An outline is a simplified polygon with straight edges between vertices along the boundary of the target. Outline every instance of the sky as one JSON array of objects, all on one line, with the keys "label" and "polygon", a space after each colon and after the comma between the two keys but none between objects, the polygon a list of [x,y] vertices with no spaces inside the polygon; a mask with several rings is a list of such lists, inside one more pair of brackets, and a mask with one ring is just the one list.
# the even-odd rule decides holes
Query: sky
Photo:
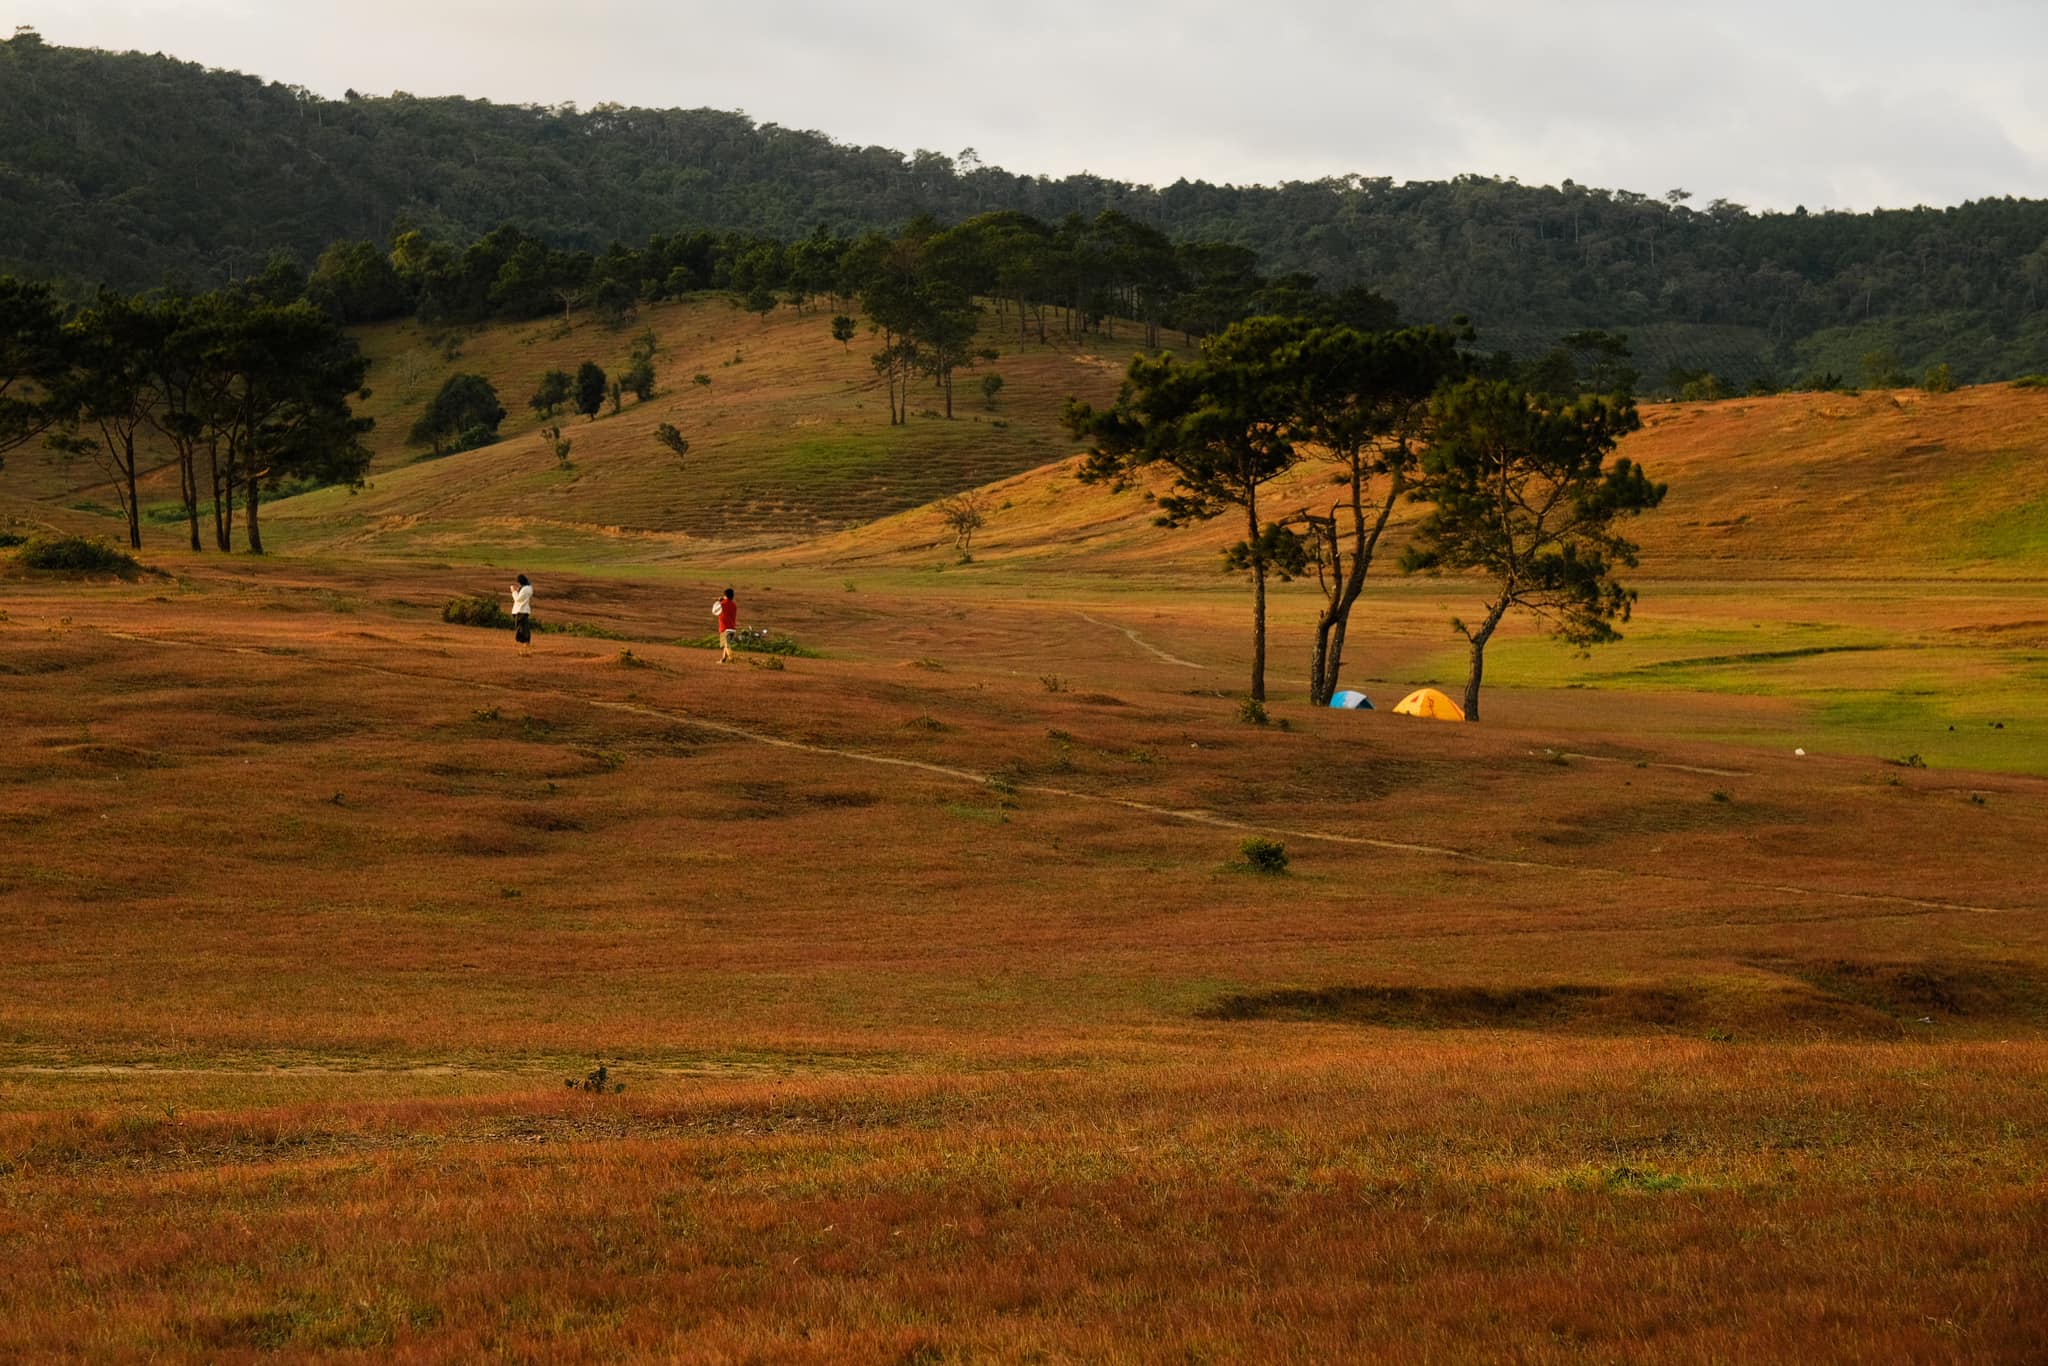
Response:
[{"label": "sky", "polygon": [[760,122],[821,131],[844,143],[961,153],[1018,173],[1251,184],[1352,174],[1416,181],[1470,173],[1661,193],[1674,187],[1763,209],[1940,206],[1991,196],[2048,197],[2048,0],[1518,0],[1176,0],[1042,0],[996,5],[850,0],[347,0],[0,0],[0,25],[32,24],[49,43],[150,51],[308,87],[319,94],[458,94],[516,103],[739,108]]}]

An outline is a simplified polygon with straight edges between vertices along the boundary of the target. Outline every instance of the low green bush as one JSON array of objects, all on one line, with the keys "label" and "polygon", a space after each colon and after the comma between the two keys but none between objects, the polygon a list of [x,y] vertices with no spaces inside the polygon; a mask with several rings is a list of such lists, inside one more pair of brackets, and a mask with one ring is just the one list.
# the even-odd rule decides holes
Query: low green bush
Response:
[{"label": "low green bush", "polygon": [[478,595],[452,599],[443,606],[442,621],[452,624],[497,629],[511,629],[514,624],[510,615],[494,596]]},{"label": "low green bush", "polygon": [[[803,647],[787,634],[762,632],[756,633],[741,630],[736,633],[734,648],[737,652],[789,657],[817,658],[816,652]],[[719,649],[720,645],[718,634],[714,632],[703,636],[678,642],[686,648]]]},{"label": "low green bush", "polygon": [[1285,872],[1289,862],[1283,843],[1255,836],[1242,841],[1239,851],[1243,864],[1252,871],[1263,874],[1277,875]]},{"label": "low green bush", "polygon": [[140,572],[141,566],[132,556],[102,539],[79,536],[31,537],[18,552],[18,562],[25,568],[49,572],[79,574],[109,573],[130,579]]}]

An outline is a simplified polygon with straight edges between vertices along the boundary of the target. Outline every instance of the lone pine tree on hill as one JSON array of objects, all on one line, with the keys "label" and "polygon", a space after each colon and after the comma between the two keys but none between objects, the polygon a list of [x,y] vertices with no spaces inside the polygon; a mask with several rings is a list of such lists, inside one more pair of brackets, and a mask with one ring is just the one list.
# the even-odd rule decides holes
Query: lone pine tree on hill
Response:
[{"label": "lone pine tree on hill", "polygon": [[1568,403],[1537,396],[1504,381],[1473,379],[1443,390],[1432,404],[1433,437],[1414,496],[1433,504],[1402,564],[1409,571],[1479,570],[1490,580],[1484,612],[1476,625],[1453,621],[1471,647],[1463,703],[1466,719],[1478,721],[1485,646],[1505,616],[1516,608],[1532,613],[1558,638],[1580,647],[1619,639],[1613,623],[1628,619],[1637,594],[1614,579],[1615,569],[1637,565],[1637,547],[1616,530],[1617,520],[1658,506],[1667,491],[1626,458],[1605,465],[1607,452],[1641,424],[1632,400],[1589,395]]},{"label": "lone pine tree on hill", "polygon": [[1311,325],[1302,319],[1257,318],[1234,324],[1204,344],[1200,358],[1184,362],[1170,354],[1134,357],[1115,405],[1104,412],[1070,399],[1065,417],[1071,433],[1093,443],[1080,477],[1090,481],[1119,481],[1144,466],[1165,465],[1174,472],[1176,492],[1160,498],[1159,525],[1182,526],[1215,518],[1233,507],[1243,514],[1246,537],[1226,551],[1225,568],[1248,572],[1254,589],[1251,699],[1265,701],[1266,605],[1268,575],[1290,576],[1299,552],[1292,533],[1261,521],[1261,490],[1295,465],[1299,377],[1298,342]]}]

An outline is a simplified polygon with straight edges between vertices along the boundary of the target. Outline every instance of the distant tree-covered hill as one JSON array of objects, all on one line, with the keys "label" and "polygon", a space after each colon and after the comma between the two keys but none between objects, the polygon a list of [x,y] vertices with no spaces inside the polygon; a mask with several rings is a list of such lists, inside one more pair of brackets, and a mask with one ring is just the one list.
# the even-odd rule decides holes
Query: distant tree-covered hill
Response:
[{"label": "distant tree-covered hill", "polygon": [[721,111],[543,108],[401,94],[326,100],[301,89],[160,56],[54,47],[25,30],[0,46],[0,270],[139,288],[176,276],[203,285],[256,272],[279,250],[307,264],[336,239],[388,240],[407,227],[460,244],[508,222],[561,246],[591,250],[683,230],[737,230],[795,240],[821,225],[836,233],[894,227],[921,213],[949,221],[1004,208],[1051,220],[1117,209],[1174,237],[1246,244],[1272,272],[1311,271],[1329,288],[1367,284],[1419,321],[1469,315],[1487,343],[1531,353],[1573,328],[1627,331],[1647,375],[1709,368],[1734,381],[1833,370],[1853,382],[1913,375],[1940,361],[1966,380],[2048,369],[2048,201],[2001,199],[1936,210],[1756,214],[1721,200],[1696,209],[1679,190],[1660,197],[1576,186],[1536,187],[1484,177],[1402,184],[1353,176],[1262,188],[1182,181],[1159,189],[1081,175],[1057,179],[1014,175],[971,158],[856,147]]}]

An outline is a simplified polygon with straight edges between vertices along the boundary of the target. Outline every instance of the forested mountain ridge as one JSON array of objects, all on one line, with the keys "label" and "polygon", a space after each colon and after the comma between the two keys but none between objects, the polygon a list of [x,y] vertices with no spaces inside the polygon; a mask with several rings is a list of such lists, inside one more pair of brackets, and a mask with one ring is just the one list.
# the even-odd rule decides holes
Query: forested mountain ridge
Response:
[{"label": "forested mountain ridge", "polygon": [[738,230],[795,240],[821,224],[838,233],[896,226],[923,212],[948,221],[1003,208],[1052,219],[1116,209],[1179,240],[1235,241],[1256,249],[1270,272],[1311,271],[1328,287],[1366,283],[1418,321],[1469,315],[1485,342],[1530,352],[1573,327],[1629,331],[1649,376],[1686,362],[1735,380],[1834,369],[1855,380],[1862,357],[1880,356],[1903,374],[1946,361],[1963,380],[2048,370],[2048,200],[1987,200],[1947,209],[1755,214],[1721,200],[1695,210],[1683,198],[1472,177],[1412,184],[1351,176],[1265,188],[1182,182],[1156,189],[1081,174],[1058,179],[1014,175],[971,158],[854,147],[723,111],[509,106],[454,97],[321,98],[301,89],[159,56],[54,47],[25,31],[0,46],[0,270],[139,288],[175,275],[201,285],[252,273],[279,249],[307,264],[336,239],[388,240],[402,227],[460,244],[509,222],[560,246],[592,250],[682,230]]}]

